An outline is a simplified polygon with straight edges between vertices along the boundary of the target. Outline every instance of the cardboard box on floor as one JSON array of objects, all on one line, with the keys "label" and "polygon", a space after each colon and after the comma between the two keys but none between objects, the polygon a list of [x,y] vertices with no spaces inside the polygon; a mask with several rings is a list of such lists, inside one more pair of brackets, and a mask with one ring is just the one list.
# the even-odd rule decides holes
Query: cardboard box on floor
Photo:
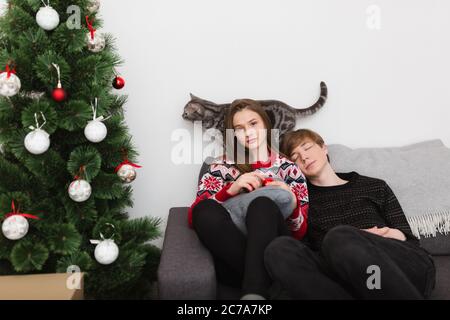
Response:
[{"label": "cardboard box on floor", "polygon": [[80,300],[84,298],[83,287],[84,274],[82,273],[75,274],[65,273],[60,273],[58,274],[39,274],[29,275],[7,276],[0,276],[0,300]]}]

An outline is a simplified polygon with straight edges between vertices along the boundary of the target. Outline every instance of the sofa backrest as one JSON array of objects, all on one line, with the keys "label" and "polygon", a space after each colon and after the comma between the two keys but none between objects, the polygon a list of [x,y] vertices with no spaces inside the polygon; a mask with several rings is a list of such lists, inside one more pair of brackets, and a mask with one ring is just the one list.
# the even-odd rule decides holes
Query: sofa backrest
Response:
[{"label": "sofa backrest", "polygon": [[[429,251],[434,254],[450,255],[450,236],[446,235],[450,233],[450,149],[445,146],[441,140],[431,140],[400,147],[372,148],[361,148],[353,149],[340,144],[328,145],[331,166],[338,172],[344,172],[355,171],[362,175],[374,177],[385,180],[395,193],[404,211],[413,232],[420,239],[423,246]],[[202,165],[198,179],[207,171],[212,158],[208,158]]]}]

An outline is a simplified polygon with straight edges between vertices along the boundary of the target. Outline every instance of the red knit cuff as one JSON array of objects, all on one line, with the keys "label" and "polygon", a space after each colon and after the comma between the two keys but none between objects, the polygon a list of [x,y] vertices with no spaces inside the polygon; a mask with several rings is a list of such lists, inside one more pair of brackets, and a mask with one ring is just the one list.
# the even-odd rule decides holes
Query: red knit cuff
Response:
[{"label": "red knit cuff", "polygon": [[230,184],[225,185],[220,191],[215,194],[215,199],[219,201],[219,202],[223,202],[233,197],[233,196],[228,193],[227,190],[231,187],[232,183],[228,183]]}]

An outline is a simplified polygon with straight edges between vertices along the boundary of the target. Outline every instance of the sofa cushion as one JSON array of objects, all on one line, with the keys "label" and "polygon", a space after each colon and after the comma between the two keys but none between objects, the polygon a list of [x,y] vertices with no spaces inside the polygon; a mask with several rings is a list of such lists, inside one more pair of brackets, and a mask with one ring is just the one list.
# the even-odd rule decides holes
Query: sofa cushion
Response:
[{"label": "sofa cushion", "polygon": [[423,237],[420,239],[420,243],[422,247],[432,254],[436,256],[444,256],[449,255],[449,260],[450,258],[450,234],[445,234],[437,233],[435,237]]},{"label": "sofa cushion", "polygon": [[431,295],[430,299],[445,300],[450,300],[450,256],[437,256],[433,258],[436,269],[436,284],[434,290]]},{"label": "sofa cushion", "polygon": [[171,208],[169,213],[160,262],[158,269],[158,286],[159,298],[164,300],[168,299],[173,300],[198,300],[215,299],[217,292],[216,276],[213,259],[209,251],[204,247],[193,229],[189,228],[187,221],[188,208],[183,207],[181,208]]},{"label": "sofa cushion", "polygon": [[[334,169],[338,172],[356,171],[363,175],[375,177],[385,180],[390,186],[396,195],[404,211],[413,232],[418,238],[433,237],[440,233],[446,234],[450,232],[450,174],[450,150],[439,140],[432,140],[402,147],[382,148],[364,148],[354,149],[341,145],[328,145],[330,161]],[[450,254],[449,244],[442,245],[440,241],[449,241],[448,237],[439,237],[440,240],[423,242],[431,249],[431,253],[437,252]]]}]

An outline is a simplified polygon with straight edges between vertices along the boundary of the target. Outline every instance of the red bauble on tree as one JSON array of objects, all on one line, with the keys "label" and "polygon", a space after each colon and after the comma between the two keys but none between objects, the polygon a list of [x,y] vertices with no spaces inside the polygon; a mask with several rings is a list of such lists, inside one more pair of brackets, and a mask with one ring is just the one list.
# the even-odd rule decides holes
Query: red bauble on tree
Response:
[{"label": "red bauble on tree", "polygon": [[122,89],[125,85],[125,81],[122,77],[118,76],[117,76],[113,79],[113,83],[112,84],[115,89]]},{"label": "red bauble on tree", "polygon": [[53,100],[57,102],[63,102],[66,98],[66,93],[64,89],[62,88],[63,87],[59,88],[58,87],[53,90],[52,95]]},{"label": "red bauble on tree", "polygon": [[66,98],[67,95],[65,90],[62,87],[61,81],[60,78],[60,69],[58,65],[54,63],[51,64],[55,67],[56,71],[57,69],[58,78],[58,82],[57,87],[53,90],[52,95],[53,100],[57,102],[63,102]]}]

